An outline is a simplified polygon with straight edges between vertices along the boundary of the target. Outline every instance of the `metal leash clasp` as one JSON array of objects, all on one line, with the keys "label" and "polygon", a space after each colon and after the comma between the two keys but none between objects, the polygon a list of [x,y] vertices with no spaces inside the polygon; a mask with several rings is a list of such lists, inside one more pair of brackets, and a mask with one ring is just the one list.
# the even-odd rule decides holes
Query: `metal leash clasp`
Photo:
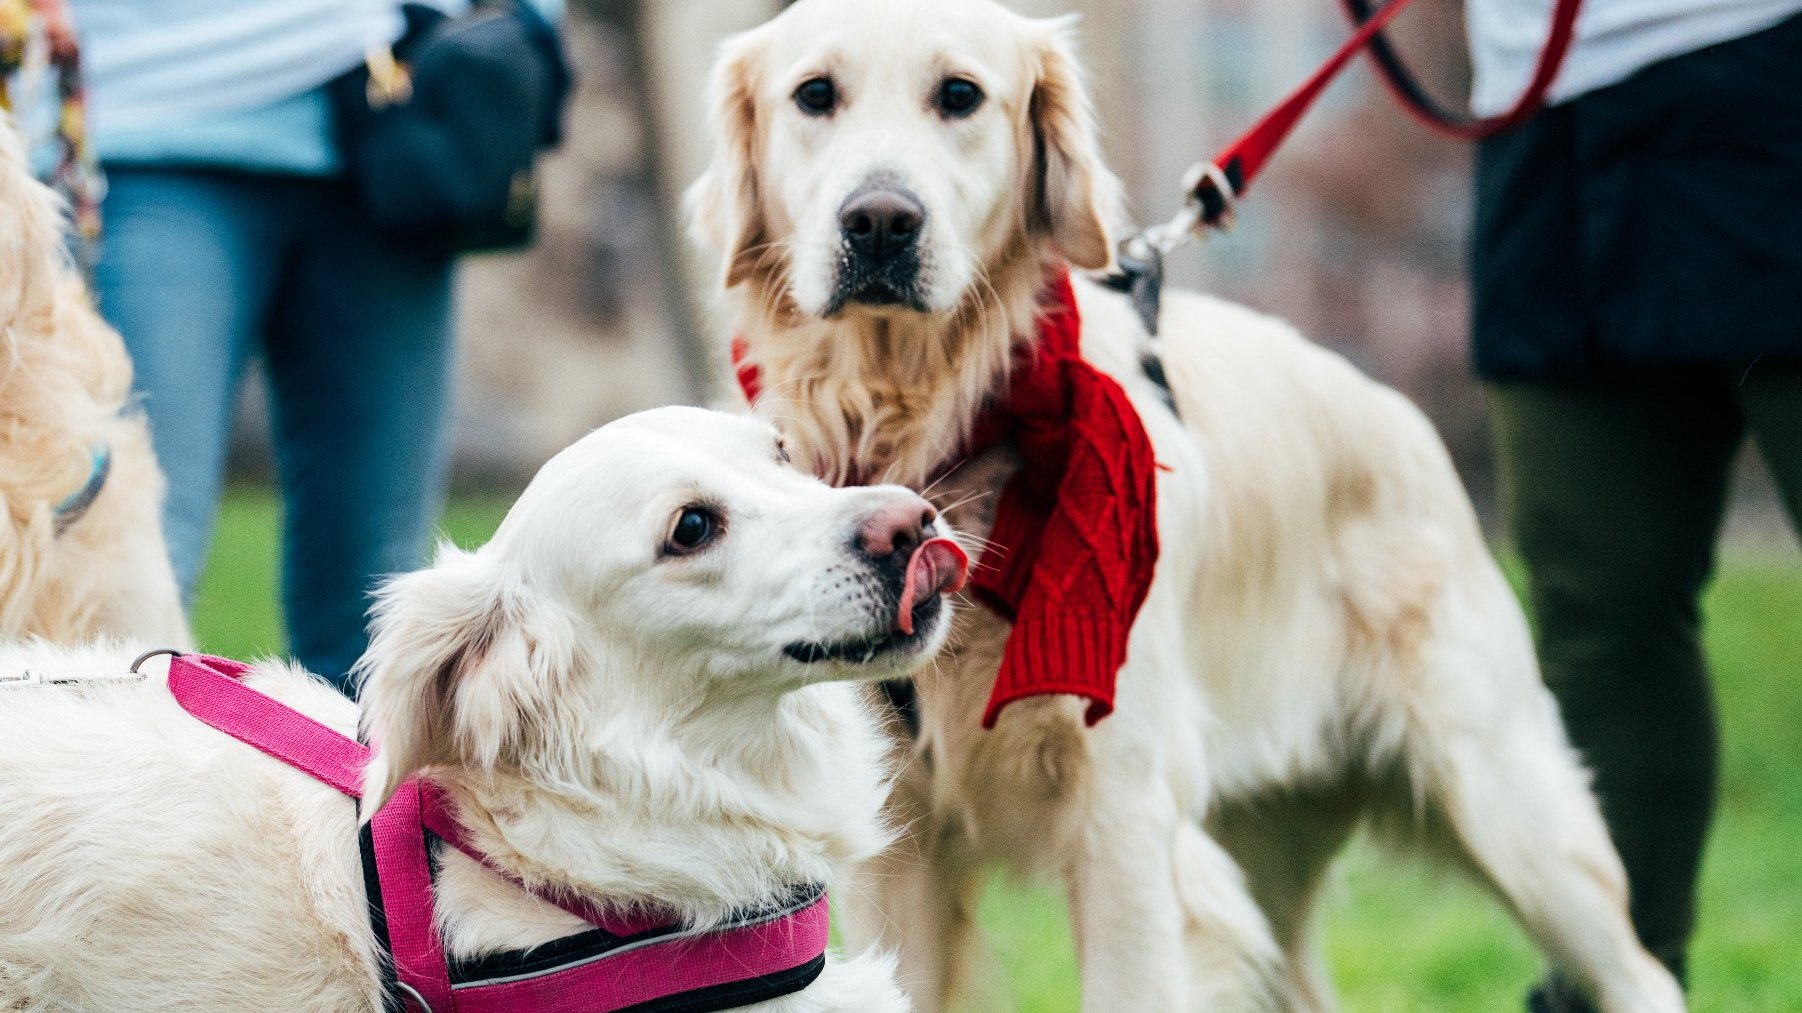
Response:
[{"label": "metal leash clasp", "polygon": [[32,669],[27,669],[18,674],[0,674],[0,690],[20,688],[135,683],[143,680],[146,676],[140,672],[55,672]]},{"label": "metal leash clasp", "polygon": [[1193,164],[1184,176],[1185,200],[1181,209],[1166,223],[1148,227],[1122,240],[1116,254],[1117,272],[1104,280],[1108,286],[1127,295],[1146,333],[1139,350],[1142,370],[1163,393],[1165,400],[1174,411],[1176,402],[1163,366],[1162,347],[1158,337],[1165,255],[1208,236],[1211,231],[1230,232],[1234,225],[1238,192],[1229,173],[1210,161]]},{"label": "metal leash clasp", "polygon": [[182,653],[172,648],[160,648],[147,651],[137,657],[125,672],[56,672],[37,669],[26,669],[17,674],[0,672],[0,690],[40,687],[123,684],[142,682],[147,674],[140,669],[148,659],[161,655],[178,656]]},{"label": "metal leash clasp", "polygon": [[1212,232],[1228,233],[1234,228],[1237,192],[1229,173],[1214,163],[1202,162],[1191,166],[1184,176],[1185,201],[1181,209],[1167,222],[1145,228],[1123,239],[1117,250],[1118,274],[1107,280],[1111,287],[1128,294],[1148,334],[1155,336],[1160,309],[1164,257],[1189,243],[1206,238]]},{"label": "metal leash clasp", "polygon": [[1215,163],[1201,162],[1190,167],[1184,175],[1183,185],[1186,197],[1182,208],[1167,222],[1149,227],[1130,237],[1122,244],[1121,253],[1138,261],[1150,260],[1154,255],[1166,255],[1196,240],[1205,239],[1212,231],[1230,233],[1236,222],[1237,191],[1226,172]]}]

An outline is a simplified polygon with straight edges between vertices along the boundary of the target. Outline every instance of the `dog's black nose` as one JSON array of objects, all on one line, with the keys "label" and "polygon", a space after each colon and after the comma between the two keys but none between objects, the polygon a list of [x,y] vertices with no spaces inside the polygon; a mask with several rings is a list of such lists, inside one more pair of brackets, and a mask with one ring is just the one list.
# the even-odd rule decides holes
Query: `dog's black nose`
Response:
[{"label": "dog's black nose", "polygon": [[918,496],[904,496],[875,510],[864,519],[857,531],[858,546],[869,556],[876,559],[896,557],[905,562],[925,539],[926,532],[937,520],[937,512],[929,502]]},{"label": "dog's black nose", "polygon": [[877,189],[853,195],[840,210],[841,236],[853,254],[874,264],[880,264],[900,251],[913,249],[925,217],[924,207],[912,195],[895,190]]}]

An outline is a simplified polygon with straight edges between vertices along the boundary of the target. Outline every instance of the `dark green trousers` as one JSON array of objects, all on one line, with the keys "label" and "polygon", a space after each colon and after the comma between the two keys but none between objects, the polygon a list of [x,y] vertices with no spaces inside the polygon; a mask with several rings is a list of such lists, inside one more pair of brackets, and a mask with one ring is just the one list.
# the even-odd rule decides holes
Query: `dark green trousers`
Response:
[{"label": "dark green trousers", "polygon": [[1559,701],[1573,742],[1594,772],[1596,790],[1631,883],[1633,920],[1646,946],[1681,975],[1695,920],[1698,871],[1716,797],[1718,730],[1708,672],[1701,648],[1699,597],[1710,577],[1735,454],[1749,435],[1758,443],[1794,520],[1802,517],[1802,369],[1694,366],[1629,371],[1582,383],[1506,382],[1492,388],[1509,527],[1527,566],[1545,679]]}]

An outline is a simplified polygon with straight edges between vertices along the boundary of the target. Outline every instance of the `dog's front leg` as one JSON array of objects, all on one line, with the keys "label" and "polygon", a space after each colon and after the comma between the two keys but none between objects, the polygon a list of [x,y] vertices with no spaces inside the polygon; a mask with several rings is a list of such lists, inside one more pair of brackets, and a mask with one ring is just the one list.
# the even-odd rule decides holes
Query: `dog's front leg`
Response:
[{"label": "dog's front leg", "polygon": [[899,778],[890,797],[888,816],[893,825],[905,828],[886,851],[860,865],[840,903],[841,923],[849,947],[895,953],[900,957],[899,975],[917,1013],[938,1013],[966,1009],[990,1012],[1011,1007],[990,995],[979,999],[973,995],[992,976],[975,922],[976,894],[980,879],[976,864],[959,858],[942,833],[934,833],[925,807],[926,771],[916,762]]},{"label": "dog's front leg", "polygon": [[1103,778],[1109,789],[1093,798],[1065,876],[1081,969],[1084,1013],[1125,1013],[1129,1011],[1256,1011],[1270,1008],[1269,982],[1279,958],[1267,926],[1232,860],[1181,811],[1167,785],[1147,777],[1130,781]]},{"label": "dog's front leg", "polygon": [[1190,1011],[1182,912],[1173,879],[1176,807],[1167,800],[1153,802],[1163,788],[1136,787],[1130,790],[1096,800],[1082,827],[1065,879],[1081,972],[1083,1013],[1119,1013],[1130,1010]]}]

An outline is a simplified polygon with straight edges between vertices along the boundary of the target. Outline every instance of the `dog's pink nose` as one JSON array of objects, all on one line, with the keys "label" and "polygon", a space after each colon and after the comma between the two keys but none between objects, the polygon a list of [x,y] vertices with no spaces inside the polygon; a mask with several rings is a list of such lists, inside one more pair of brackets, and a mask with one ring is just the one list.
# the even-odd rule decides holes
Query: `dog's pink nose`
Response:
[{"label": "dog's pink nose", "polygon": [[884,504],[867,516],[858,529],[858,546],[872,558],[883,558],[895,555],[908,556],[924,539],[926,529],[936,522],[937,510],[921,496],[909,494]]}]

